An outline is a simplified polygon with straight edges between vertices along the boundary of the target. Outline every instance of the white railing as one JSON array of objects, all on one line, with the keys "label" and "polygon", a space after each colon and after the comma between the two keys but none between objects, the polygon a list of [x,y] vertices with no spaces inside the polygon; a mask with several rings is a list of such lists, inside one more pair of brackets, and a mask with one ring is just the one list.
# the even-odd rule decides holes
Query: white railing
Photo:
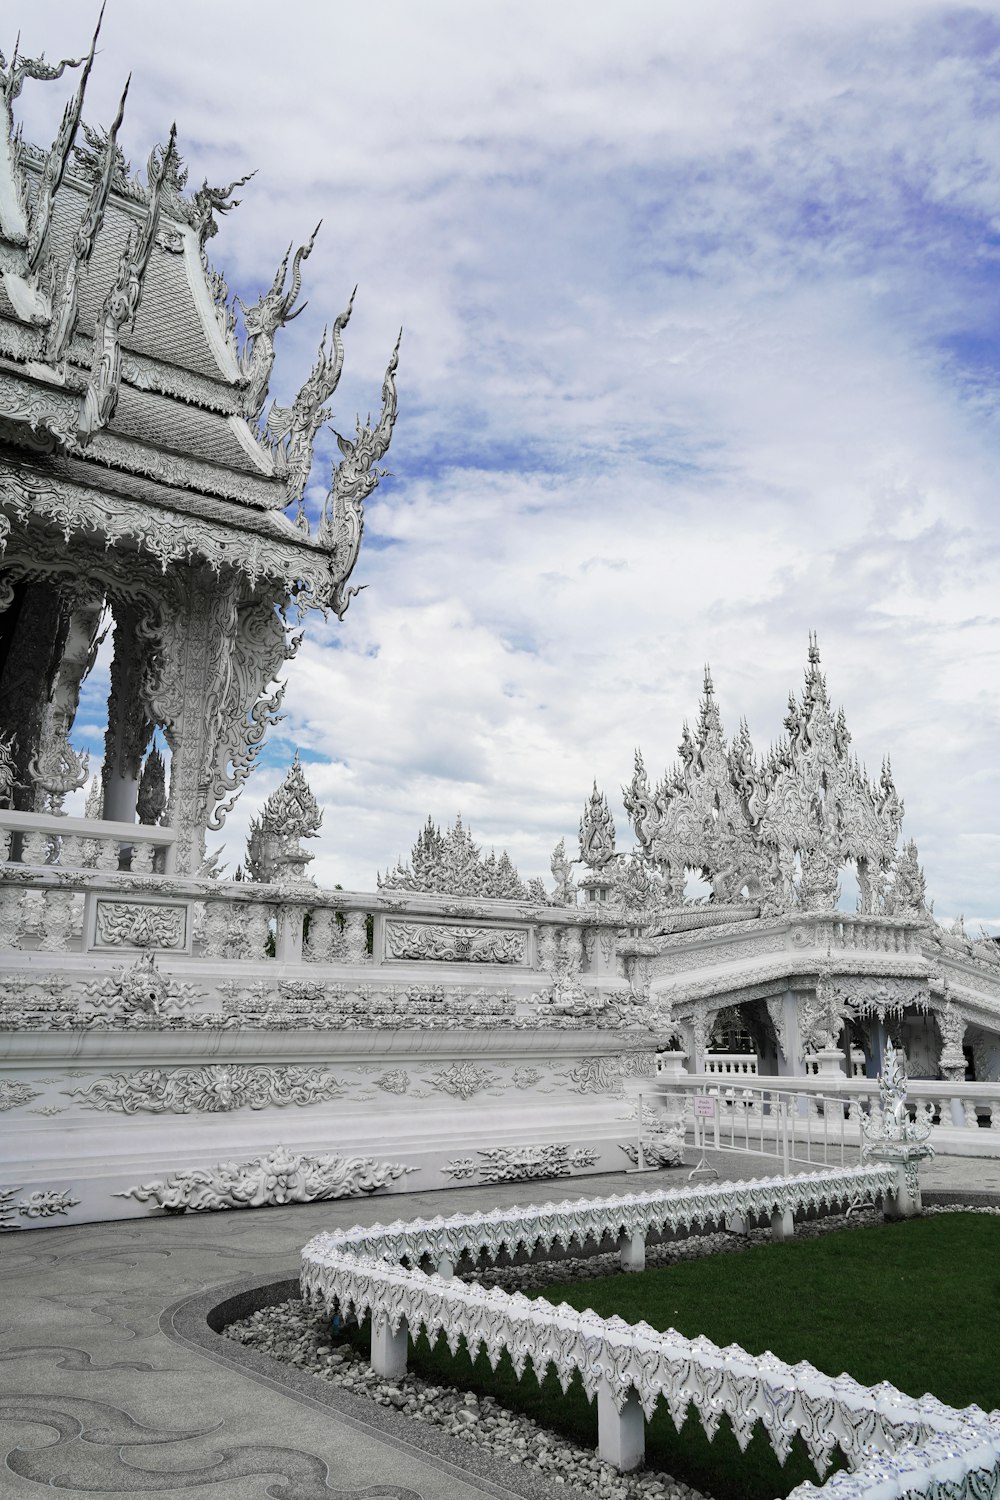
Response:
[{"label": "white railing", "polygon": [[839,1471],[820,1488],[807,1481],[792,1490],[786,1500],[892,1500],[979,1500],[996,1496],[1000,1487],[1000,1412],[986,1414],[972,1407],[958,1414],[963,1422],[957,1431],[938,1433],[922,1442],[918,1450],[903,1448],[892,1454],[872,1456],[855,1471]]},{"label": "white railing", "polygon": [[[819,1077],[756,1079],[747,1082],[723,1083],[718,1075],[707,1072],[701,1075],[681,1075],[679,1081],[659,1075],[656,1090],[661,1099],[674,1099],[674,1113],[684,1115],[696,1147],[774,1156],[787,1172],[794,1163],[809,1165],[844,1164],[855,1158],[861,1140],[861,1115],[879,1114],[878,1079]],[[930,1139],[960,1147],[970,1131],[989,1130],[1000,1136],[1000,1083],[980,1084],[910,1079],[907,1084],[907,1107],[912,1120],[931,1126]],[[706,1105],[696,1110],[695,1099],[713,1100],[713,1115]],[[984,1135],[983,1144],[988,1147],[991,1138]]]},{"label": "white railing", "polygon": [[156,826],[0,809],[0,865],[8,861],[17,871],[22,867],[53,867],[61,871],[94,869],[115,872],[122,870],[135,874],[169,873],[176,835],[173,829]]},{"label": "white railing", "polygon": [[670,1089],[672,1099],[681,1094],[684,1119],[693,1133],[695,1151],[716,1150],[775,1157],[787,1174],[794,1163],[814,1166],[845,1165],[856,1157],[861,1141],[861,1104],[814,1092],[760,1087],[720,1088],[716,1076],[707,1074],[702,1088]]},{"label": "white railing", "polygon": [[756,1053],[706,1053],[704,1057],[706,1073],[718,1075],[756,1075],[758,1070],[758,1059]]},{"label": "white railing", "polygon": [[[198,957],[330,966],[382,965],[386,970],[412,964],[432,965],[440,974],[456,964],[511,973],[544,972],[541,987],[551,986],[555,972],[572,981],[579,973],[608,982],[620,996],[629,994],[615,967],[616,917],[589,910],[395,891],[357,892],[323,889],[309,882],[269,884],[168,874],[177,836],[172,829],[0,810],[0,839],[21,840],[16,858],[5,860],[0,847],[0,951],[44,949],[72,953],[108,948],[144,948]],[[587,932],[611,937],[611,942],[584,943]]]},{"label": "white railing", "polygon": [[[451,1279],[460,1257],[529,1253],[611,1238],[619,1244],[625,1265],[640,1264],[646,1234],[770,1221],[777,1238],[784,1238],[796,1213],[897,1195],[901,1170],[880,1165],[523,1208],[322,1233],[302,1250],[302,1298],[332,1314],[371,1315],[372,1365],[378,1374],[395,1379],[406,1369],[409,1335],[424,1331],[432,1344],[443,1331],[454,1353],[463,1337],[473,1360],[483,1348],[494,1368],[505,1350],[519,1378],[529,1359],[539,1379],[552,1365],[564,1389],[578,1372],[589,1400],[598,1399],[599,1455],[622,1470],[634,1468],[644,1457],[644,1424],[663,1401],[680,1427],[692,1402],[710,1438],[725,1411],[742,1449],[759,1422],[782,1461],[799,1433],[821,1478],[838,1446],[852,1467],[862,1472],[882,1453],[890,1463],[905,1445],[918,1444],[937,1463],[936,1438],[946,1438],[959,1469],[966,1451],[978,1467],[985,1452],[1000,1459],[1000,1430],[996,1415],[954,1410],[929,1395],[915,1401],[887,1384],[869,1389],[845,1374],[833,1379],[803,1362],[792,1367],[768,1353],[756,1358],[743,1350],[613,1319]],[[417,1269],[427,1259],[437,1274]]]}]

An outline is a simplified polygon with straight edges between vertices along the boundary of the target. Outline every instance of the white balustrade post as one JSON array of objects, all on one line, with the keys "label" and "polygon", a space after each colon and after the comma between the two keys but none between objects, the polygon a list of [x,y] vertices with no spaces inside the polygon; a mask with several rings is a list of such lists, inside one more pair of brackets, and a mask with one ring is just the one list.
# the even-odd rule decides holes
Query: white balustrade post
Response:
[{"label": "white balustrade post", "polygon": [[278,961],[295,963],[302,962],[302,953],[304,918],[304,908],[298,905],[292,906],[280,906],[278,910],[276,957]]},{"label": "white balustrade post", "polygon": [[598,1415],[598,1457],[623,1472],[634,1470],[642,1463],[644,1456],[644,1414],[635,1391],[631,1389],[620,1411],[606,1380],[602,1380],[597,1391]]},{"label": "white balustrade post", "polygon": [[771,1218],[771,1236],[773,1242],[781,1242],[794,1237],[794,1219],[792,1210],[788,1208],[784,1209],[774,1209]]},{"label": "white balustrade post", "polygon": [[735,1234],[744,1235],[748,1234],[748,1228],[747,1221],[744,1215],[735,1213],[726,1216],[725,1222],[725,1226],[728,1231]]},{"label": "white balustrade post", "polygon": [[641,1271],[645,1269],[645,1234],[640,1230],[636,1230],[630,1234],[626,1232],[620,1236],[619,1245],[621,1264],[623,1270]]},{"label": "white balustrade post", "polygon": [[392,1332],[388,1317],[384,1314],[376,1312],[372,1314],[371,1333],[371,1364],[373,1372],[385,1378],[394,1379],[406,1373],[408,1352],[408,1331],[405,1319],[401,1320],[397,1333]]},{"label": "white balustrade post", "polygon": [[900,1163],[898,1169],[896,1193],[883,1199],[883,1214],[886,1219],[895,1220],[918,1215],[922,1212],[922,1203],[918,1177],[915,1163]]},{"label": "white balustrade post", "polygon": [[436,1270],[436,1274],[445,1279],[451,1279],[454,1275],[454,1263],[452,1259],[447,1256],[443,1255],[437,1260]]}]

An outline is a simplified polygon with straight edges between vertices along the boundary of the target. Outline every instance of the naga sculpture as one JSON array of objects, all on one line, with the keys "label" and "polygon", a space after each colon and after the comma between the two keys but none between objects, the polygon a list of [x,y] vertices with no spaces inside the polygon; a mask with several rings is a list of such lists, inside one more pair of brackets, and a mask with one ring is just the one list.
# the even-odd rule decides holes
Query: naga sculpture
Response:
[{"label": "naga sculpture", "polygon": [[304,303],[293,312],[302,284],[302,264],[311,253],[322,221],[319,222],[307,242],[296,251],[292,264],[290,285],[285,288],[291,244],[287,250],[269,290],[254,304],[248,307],[237,297],[236,302],[242,312],[247,343],[240,360],[240,372],[245,384],[242,403],[243,414],[248,422],[255,423],[259,418],[264,406],[275,357],[274,337],[278,330],[299,315],[308,304]]},{"label": "naga sculpture", "polygon": [[378,422],[372,427],[370,417],[364,425],[358,420],[353,442],[336,433],[342,460],[335,470],[321,520],[319,538],[331,553],[331,565],[338,579],[331,602],[334,613],[342,620],[351,599],[361,591],[360,587],[346,587],[360,550],[364,521],[364,503],[387,472],[376,467],[388,449],[397,415],[397,398],[395,377],[402,334],[401,330],[388,364],[382,387],[382,409]]},{"label": "naga sculpture", "polygon": [[137,236],[131,231],[120,258],[116,279],[105,299],[101,317],[96,324],[91,372],[78,419],[77,440],[85,446],[97,431],[108,424],[116,408],[121,380],[121,331],[133,327],[141,303],[143,286],[158,228],[163,183],[176,150],[176,125],[172,125],[167,147],[159,152],[154,148],[148,159],[149,200],[145,220]]},{"label": "naga sculpture", "polygon": [[37,275],[47,245],[53,205],[70,157],[81,115],[86,86],[93,63],[104,10],[102,5],[89,52],[83,63],[83,69],[75,92],[65,108],[60,127],[52,147],[46,158],[38,193],[33,208],[27,246],[27,267],[29,275]]},{"label": "naga sculpture", "polygon": [[273,403],[267,419],[267,433],[276,461],[276,470],[286,476],[286,492],[289,504],[297,504],[299,525],[306,525],[303,507],[303,498],[312,463],[314,442],[319,428],[333,413],[324,404],[333,394],[340,380],[344,360],[343,331],[349,321],[357,288],[355,287],[344,311],[334,321],[330,336],[330,350],[326,351],[327,329],[324,330],[316,363],[289,409]]},{"label": "naga sculpture", "polygon": [[219,233],[215,214],[223,215],[238,207],[241,200],[233,198],[233,193],[239,188],[247,184],[256,174],[256,169],[221,188],[211,187],[206,178],[201,188],[193,194],[193,209],[192,222],[198,238],[199,248],[204,250],[207,240]]},{"label": "naga sculpture", "polygon": [[79,312],[79,280],[81,272],[89,265],[97,238],[102,226],[118,159],[117,132],[122,122],[131,74],[125,85],[114,121],[104,143],[102,155],[89,200],[76,232],[66,266],[60,290],[52,296],[52,320],[46,333],[45,358],[53,365],[60,365],[66,357],[76,329]]},{"label": "naga sculpture", "polygon": [[82,57],[77,59],[64,59],[55,65],[46,64],[43,53],[37,60],[19,56],[19,37],[9,64],[0,50],[0,97],[9,113],[14,102],[20,95],[26,78],[41,81],[53,81],[59,79],[66,68],[78,68],[86,59]]}]

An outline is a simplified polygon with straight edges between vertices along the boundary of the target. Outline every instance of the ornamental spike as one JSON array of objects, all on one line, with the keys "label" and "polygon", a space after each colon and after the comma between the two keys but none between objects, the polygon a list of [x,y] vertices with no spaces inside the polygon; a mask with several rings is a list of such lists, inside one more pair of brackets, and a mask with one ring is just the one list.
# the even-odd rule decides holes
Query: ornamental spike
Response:
[{"label": "ornamental spike", "polygon": [[143,288],[159,223],[162,190],[169,163],[175,152],[176,125],[172,125],[166,148],[159,152],[154,148],[149,157],[147,169],[150,192],[146,216],[137,236],[131,229],[119,262],[116,279],[105,298],[102,317],[96,326],[91,371],[78,418],[77,439],[84,447],[96,432],[110,422],[117,404],[121,375],[121,331],[133,327],[141,303]]},{"label": "ornamental spike", "polygon": [[89,264],[98,235],[102,227],[113,178],[116,156],[117,132],[122,122],[131,79],[130,73],[123,90],[117,112],[107,138],[100,172],[94,183],[89,201],[80,220],[66,268],[61,291],[54,300],[53,312],[46,342],[46,357],[50,364],[59,365],[68,354],[78,320],[79,279],[81,271]]},{"label": "ornamental spike", "polygon": [[354,441],[335,433],[343,457],[333,474],[321,521],[320,538],[331,553],[331,571],[336,576],[331,606],[340,619],[357,589],[345,590],[345,585],[356,562],[362,538],[364,503],[387,472],[376,467],[388,449],[397,415],[397,397],[395,377],[402,334],[402,328],[388,363],[382,387],[382,411],[374,428],[369,421],[362,426],[359,418]]},{"label": "ornamental spike", "polygon": [[83,69],[76,91],[65,108],[61,124],[45,163],[28,236],[27,255],[27,269],[30,276],[36,276],[47,244],[53,205],[56,193],[60,187],[74,142],[82,111],[84,95],[92,66],[106,2],[103,0],[89,52],[83,63]]}]

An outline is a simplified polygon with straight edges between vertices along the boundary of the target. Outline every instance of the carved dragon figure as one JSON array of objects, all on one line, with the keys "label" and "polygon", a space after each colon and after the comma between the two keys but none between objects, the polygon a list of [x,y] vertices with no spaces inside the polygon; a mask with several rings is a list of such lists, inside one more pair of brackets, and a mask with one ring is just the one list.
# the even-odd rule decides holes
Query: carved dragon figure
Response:
[{"label": "carved dragon figure", "polygon": [[93,63],[104,11],[102,4],[89,53],[83,61],[83,70],[76,90],[66,107],[53,145],[46,159],[29,229],[27,251],[27,266],[29,275],[37,275],[47,242],[53,204],[64,175],[73,146],[82,111],[84,95]]},{"label": "carved dragon figure", "polygon": [[211,187],[206,178],[201,188],[194,193],[192,203],[192,222],[198,237],[199,246],[203,251],[208,239],[217,235],[218,229],[215,214],[223,215],[238,207],[241,200],[232,198],[232,194],[239,188],[247,184],[256,174],[254,170],[224,187]]},{"label": "carved dragon figure", "polygon": [[358,558],[363,531],[364,503],[387,472],[376,467],[388,449],[397,414],[397,397],[395,377],[402,334],[401,330],[388,364],[382,387],[382,410],[377,424],[373,428],[370,419],[363,425],[358,421],[354,441],[335,434],[343,458],[334,473],[321,520],[320,538],[331,553],[331,570],[335,581],[330,607],[341,620],[351,600],[360,591],[360,587],[344,588]]},{"label": "carved dragon figure", "polygon": [[329,354],[326,349],[328,329],[324,329],[317,360],[308,378],[298,393],[291,407],[285,408],[273,403],[267,419],[267,435],[273,445],[277,470],[286,474],[286,491],[289,504],[297,503],[299,525],[306,524],[302,507],[304,494],[312,464],[314,441],[319,428],[333,413],[323,403],[332,396],[340,380],[344,359],[342,332],[351,318],[356,286],[344,311],[335,319],[330,334]]},{"label": "carved dragon figure", "polygon": [[78,419],[77,440],[85,446],[95,433],[110,421],[117,403],[121,377],[121,331],[133,327],[141,303],[143,286],[158,228],[163,183],[175,152],[176,127],[172,125],[167,147],[159,153],[154,147],[148,160],[149,201],[145,220],[137,236],[131,231],[120,258],[116,279],[105,299],[102,317],[96,325],[91,372]]},{"label": "carved dragon figure", "polygon": [[13,127],[12,108],[15,100],[20,96],[25,80],[52,81],[59,79],[67,68],[73,69],[81,66],[86,59],[82,57],[77,59],[64,59],[55,65],[46,64],[43,54],[34,59],[19,56],[19,35],[9,64],[0,50],[0,103],[5,111],[7,132],[9,138]]},{"label": "carved dragon figure", "polygon": [[90,198],[81,218],[68,259],[61,290],[53,299],[52,319],[46,335],[46,357],[51,364],[58,365],[66,358],[75,331],[79,312],[79,280],[81,271],[88,266],[102,225],[118,159],[116,136],[123,119],[131,74],[124,87],[116,116],[104,144],[104,150],[99,173],[95,179]]},{"label": "carved dragon figure", "polygon": [[290,285],[285,288],[291,245],[287,250],[268,292],[249,308],[236,298],[243,316],[247,342],[240,360],[240,372],[246,384],[243,399],[243,413],[248,422],[257,422],[263,409],[275,356],[274,339],[277,330],[299,315],[308,304],[304,303],[293,312],[294,305],[301,289],[303,262],[310,254],[321,225],[320,220],[307,243],[296,251],[292,264]]}]

